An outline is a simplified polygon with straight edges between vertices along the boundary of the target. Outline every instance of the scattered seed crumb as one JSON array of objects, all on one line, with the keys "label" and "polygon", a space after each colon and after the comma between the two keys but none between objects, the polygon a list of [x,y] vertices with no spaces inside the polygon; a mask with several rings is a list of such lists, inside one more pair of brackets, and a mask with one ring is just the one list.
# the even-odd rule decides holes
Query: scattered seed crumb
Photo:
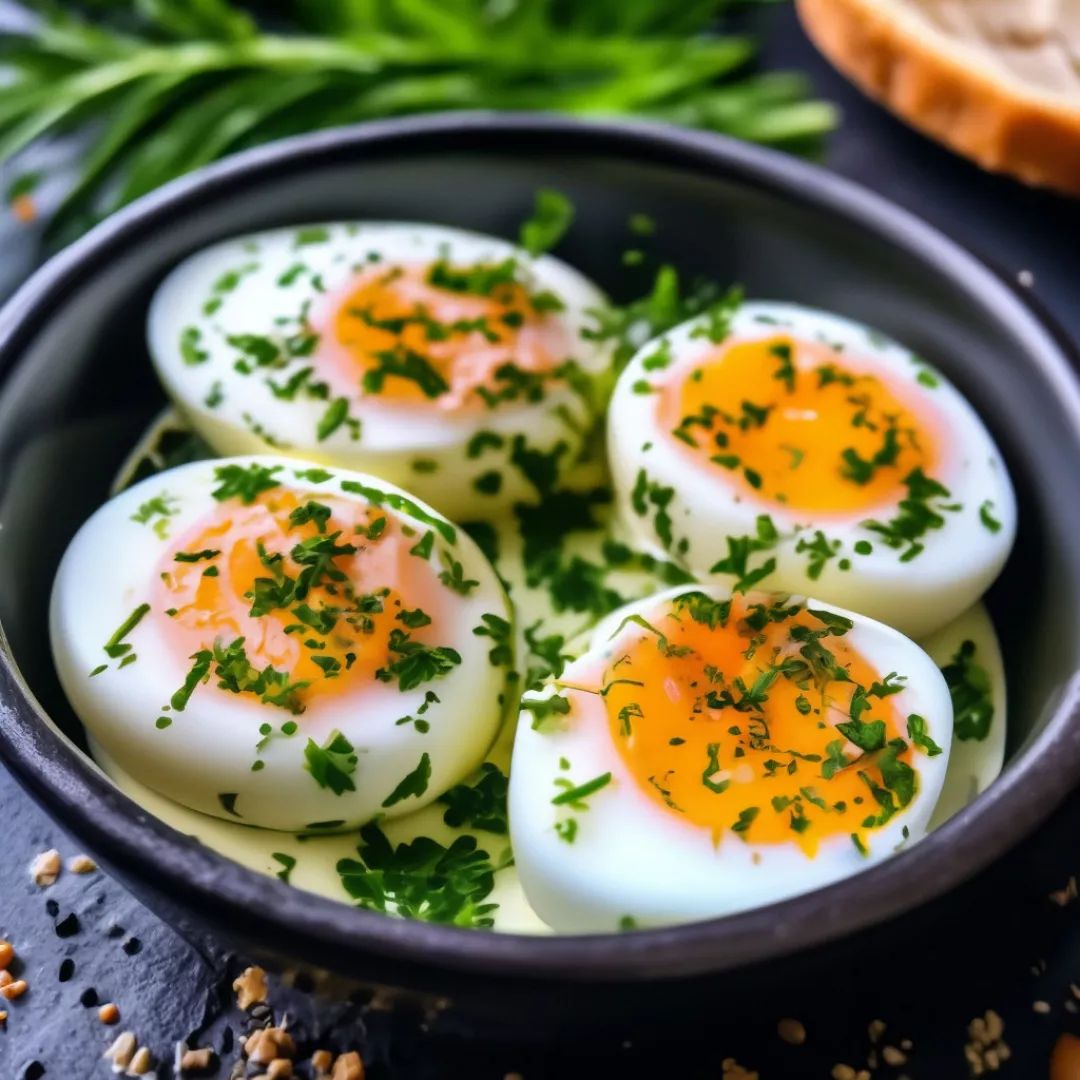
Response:
[{"label": "scattered seed crumb", "polygon": [[[280,1028],[270,1027],[255,1031],[245,1042],[245,1052],[249,1060],[257,1064],[268,1065],[276,1058],[282,1057],[291,1058],[295,1056],[296,1048],[294,1041],[285,1029],[285,1020]],[[335,1080],[339,1080],[334,1072]]]},{"label": "scattered seed crumb", "polygon": [[187,1048],[180,1056],[180,1066],[179,1070],[181,1074],[205,1071],[209,1069],[215,1058],[215,1054],[212,1048],[207,1047],[193,1050]]},{"label": "scattered seed crumb", "polygon": [[232,987],[237,996],[238,1007],[245,1011],[253,1005],[265,1003],[268,995],[266,980],[266,973],[261,967],[253,966],[248,968],[233,982]]},{"label": "scattered seed crumb", "polygon": [[137,1039],[133,1032],[128,1031],[119,1035],[102,1056],[111,1062],[114,1072],[119,1073],[133,1063],[137,1047]]},{"label": "scattered seed crumb", "polygon": [[10,985],[15,979],[7,969],[0,971],[0,988]]},{"label": "scattered seed crumb", "polygon": [[44,888],[53,885],[61,872],[61,859],[59,853],[55,848],[37,855],[31,864],[30,871],[32,879],[37,886]]},{"label": "scattered seed crumb", "polygon": [[311,1059],[311,1064],[317,1077],[328,1075],[332,1067],[333,1061],[333,1053],[328,1050],[322,1049],[315,1052]]},{"label": "scattered seed crumb", "polygon": [[879,1062],[878,1061],[877,1052],[875,1048],[871,1048],[867,1056],[867,1068],[870,1070],[877,1070]]},{"label": "scattered seed crumb", "polygon": [[964,1047],[964,1054],[971,1076],[980,1076],[989,1071],[997,1071],[1002,1063],[1008,1060],[1012,1052],[1003,1039],[1004,1023],[1001,1017],[993,1010],[988,1010],[983,1017],[976,1017],[970,1023],[968,1029],[969,1041]]},{"label": "scattered seed crumb", "polygon": [[339,1055],[335,1062],[331,1076],[333,1080],[365,1080],[365,1067],[359,1054],[355,1051]]},{"label": "scattered seed crumb", "polygon": [[106,1003],[99,1008],[98,1015],[99,1019],[103,1024],[112,1025],[118,1022],[120,1018],[120,1013],[118,1007],[113,1003]]},{"label": "scattered seed crumb", "polygon": [[1018,272],[1017,277],[1018,283],[1025,288],[1030,288],[1034,285],[1035,279],[1034,274],[1029,269],[1023,269]]},{"label": "scattered seed crumb", "polygon": [[1074,998],[1080,999],[1080,986],[1074,983],[1070,983],[1070,991]]},{"label": "scattered seed crumb", "polygon": [[70,872],[77,874],[83,875],[91,873],[97,870],[97,866],[94,861],[84,854],[80,854],[70,859],[68,863],[68,868]]},{"label": "scattered seed crumb", "polygon": [[26,980],[19,980],[11,981],[6,985],[0,987],[0,995],[9,1001],[15,1000],[23,995],[27,991],[28,987]]},{"label": "scattered seed crumb", "polygon": [[1045,1015],[1051,1012],[1051,1007],[1049,1003],[1043,1000],[1038,1000],[1033,1002],[1032,1007],[1034,1012]]},{"label": "scattered seed crumb", "polygon": [[887,1026],[885,1022],[879,1019],[871,1020],[868,1026],[868,1036],[871,1044],[876,1044],[885,1032]]},{"label": "scattered seed crumb", "polygon": [[792,1045],[802,1045],[806,1039],[806,1030],[803,1024],[795,1018],[783,1018],[778,1022],[777,1029],[779,1037],[785,1042]]},{"label": "scattered seed crumb", "polygon": [[759,1080],[759,1073],[746,1069],[742,1066],[733,1058],[726,1058],[722,1063],[722,1080]]},{"label": "scattered seed crumb", "polygon": [[0,940],[0,970],[6,970],[14,958],[15,953],[13,947],[9,941],[5,940]]},{"label": "scattered seed crumb", "polygon": [[6,1030],[6,1023],[8,1015],[6,1011],[0,1011],[0,1030]]},{"label": "scattered seed crumb", "polygon": [[93,1008],[99,1004],[99,999],[96,990],[92,987],[83,991],[80,997],[80,1004],[85,1008]]},{"label": "scattered seed crumb", "polygon": [[906,1052],[910,1052],[913,1048],[913,1043],[911,1039],[907,1038],[903,1038],[900,1042],[900,1048]]},{"label": "scattered seed crumb", "polygon": [[1069,999],[1064,1002],[1064,1007],[1067,1012],[1075,1014],[1080,1012],[1080,1008],[1078,1008],[1077,1003],[1073,1000]]},{"label": "scattered seed crumb", "polygon": [[127,1076],[143,1076],[151,1070],[153,1063],[153,1059],[150,1051],[147,1047],[142,1047],[136,1051],[127,1070]]},{"label": "scattered seed crumb", "polygon": [[524,1080],[524,1076],[520,1073],[515,1072],[505,1074],[503,1080]]},{"label": "scattered seed crumb", "polygon": [[832,1080],[855,1080],[857,1074],[854,1068],[845,1064],[836,1064],[830,1073]]},{"label": "scattered seed crumb", "polygon": [[266,1080],[289,1080],[293,1075],[293,1069],[292,1062],[286,1058],[277,1058],[270,1062],[265,1075]]},{"label": "scattered seed crumb", "polygon": [[887,1044],[882,1050],[882,1057],[886,1064],[893,1066],[899,1066],[907,1063],[907,1055],[898,1048]]}]

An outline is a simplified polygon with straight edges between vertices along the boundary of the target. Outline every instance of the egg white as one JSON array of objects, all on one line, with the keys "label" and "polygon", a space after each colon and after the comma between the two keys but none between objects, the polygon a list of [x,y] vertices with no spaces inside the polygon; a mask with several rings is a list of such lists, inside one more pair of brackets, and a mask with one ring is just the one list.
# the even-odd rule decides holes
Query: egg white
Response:
[{"label": "egg white", "polygon": [[[377,258],[380,266],[448,259],[455,266],[491,264],[515,257],[531,290],[553,292],[566,306],[556,317],[566,330],[577,362],[586,375],[598,376],[609,368],[610,348],[587,339],[583,332],[594,323],[588,312],[608,303],[598,288],[572,268],[550,255],[532,259],[504,240],[443,226],[411,223],[351,222],[276,230],[228,240],[198,252],[177,266],[160,285],[151,303],[147,326],[150,355],[166,390],[197,431],[221,455],[275,451],[322,463],[369,472],[407,489],[457,521],[488,514],[531,494],[529,483],[513,460],[515,444],[547,453],[562,445],[560,465],[570,466],[598,416],[590,394],[558,382],[547,387],[541,402],[513,402],[454,415],[424,403],[393,404],[362,392],[358,373],[354,386],[334,389],[347,399],[349,420],[323,439],[317,433],[330,403],[298,393],[291,401],[276,396],[269,383],[281,385],[310,365],[320,378],[320,349],[244,375],[234,366],[242,354],[227,338],[253,334],[280,343],[297,329],[296,317],[306,307],[309,324],[319,327],[366,259]],[[502,485],[494,492],[480,478],[499,472]],[[481,431],[496,436],[478,447],[469,441]],[[290,268],[303,265],[306,272],[290,278]],[[310,236],[326,236],[317,243],[304,242]]]},{"label": "egg white", "polygon": [[988,733],[984,739],[962,738],[954,731],[950,758],[944,786],[930,822],[930,829],[937,828],[969,804],[997,778],[1004,764],[1007,729],[1007,701],[1004,663],[996,633],[986,607],[981,602],[920,643],[941,669],[950,666],[964,642],[969,641],[976,647],[972,660],[988,675],[993,714]]},{"label": "egg white", "polygon": [[[730,322],[730,332],[748,338],[772,337],[782,328],[795,338],[835,345],[838,364],[881,371],[906,384],[921,401],[920,409],[935,410],[947,439],[942,461],[932,475],[949,489],[950,497],[931,500],[934,506],[961,504],[960,510],[941,510],[946,524],[920,538],[925,550],[907,562],[862,523],[868,519],[888,520],[898,512],[896,503],[844,516],[820,517],[744,493],[708,464],[695,461],[658,425],[654,394],[640,392],[643,382],[655,387],[686,377],[697,361],[715,347],[700,334],[707,320],[693,319],[640,349],[620,376],[609,408],[608,445],[621,525],[633,543],[676,560],[701,580],[736,580],[729,575],[709,573],[728,553],[727,538],[758,537],[758,517],[768,515],[780,539],[749,557],[752,570],[775,558],[777,567],[758,587],[782,592],[807,593],[887,623],[916,638],[940,628],[975,603],[1000,572],[1012,546],[1016,528],[1016,500],[1002,456],[979,417],[958,391],[906,348],[857,323],[797,305],[771,302],[749,302],[741,304]],[[666,547],[657,530],[656,508],[647,502],[644,515],[635,507],[634,491],[642,478],[674,491],[667,508],[673,537]],[[819,528],[836,547],[816,578],[811,576],[812,558],[805,548]],[[662,342],[666,340],[673,362],[663,370],[649,370],[646,363]],[[985,503],[999,526],[994,530],[980,518]],[[855,553],[857,541],[871,542],[871,554]]]},{"label": "egg white", "polygon": [[[337,469],[327,479],[298,478],[306,463],[287,458],[258,457],[195,462],[146,479],[107,502],[80,529],[60,563],[52,595],[50,627],[54,660],[66,695],[93,739],[119,767],[153,790],[197,811],[271,829],[301,831],[317,825],[327,828],[351,828],[380,815],[395,816],[422,807],[469,774],[483,758],[505,714],[510,661],[491,661],[492,639],[475,633],[487,614],[512,622],[512,613],[498,578],[472,539],[418,502],[393,508],[394,497],[408,495],[376,478]],[[459,652],[461,664],[410,691],[374,679],[358,699],[352,692],[313,698],[302,716],[215,688],[216,679],[195,689],[183,712],[168,712],[168,702],[191,669],[191,658],[175,655],[153,618],[144,618],[125,639],[139,659],[122,667],[102,647],[135,608],[149,599],[158,561],[183,532],[215,508],[216,469],[233,464],[278,467],[281,486],[317,497],[321,493],[366,504],[365,496],[342,491],[342,482],[358,482],[387,495],[380,511],[423,533],[441,528],[428,558],[417,557],[417,570],[434,577],[442,570],[441,552],[449,552],[477,584],[464,595],[447,588],[447,617],[437,625],[442,641]],[[355,750],[354,790],[338,793],[319,784],[305,766],[309,738],[320,748],[338,730]],[[387,803],[396,787],[426,759],[431,771],[424,790]],[[144,523],[135,520],[141,505],[165,492],[171,497],[172,514]],[[277,733],[256,752],[265,725],[296,719],[299,729],[291,737]],[[423,705],[429,730],[397,721],[407,714],[416,717]],[[437,691],[438,703],[424,702],[428,690]],[[158,727],[165,705],[170,724]],[[253,772],[256,757],[265,764]]]},{"label": "egg white", "polygon": [[[879,672],[897,671],[909,678],[903,691],[890,699],[901,714],[917,713],[927,719],[927,732],[943,751],[932,757],[916,750],[913,762],[920,784],[913,801],[882,827],[865,833],[868,855],[860,855],[847,835],[824,838],[814,859],[807,858],[796,844],[757,844],[726,835],[716,847],[708,830],[682,821],[657,806],[625,766],[611,740],[605,706],[598,696],[577,694],[573,714],[533,726],[533,713],[521,712],[512,761],[509,808],[512,844],[522,885],[532,909],[557,932],[614,932],[628,916],[636,926],[656,926],[729,914],[804,893],[870,868],[924,835],[947,773],[952,712],[948,690],[936,665],[918,646],[887,626],[815,599],[806,605],[849,617],[855,623],[846,640]],[[598,656],[614,652],[624,640],[641,634],[633,624],[610,636],[629,614],[648,615],[659,604],[688,590],[682,585],[625,606],[596,625],[588,651],[562,673],[566,683],[594,668]],[[610,771],[612,782],[588,798],[588,811],[576,813],[578,828],[572,844],[555,831],[561,809],[551,802],[557,778],[568,777],[578,784]],[[701,590],[718,600],[730,596],[730,590],[712,585]],[[554,685],[526,698],[551,696]]]}]

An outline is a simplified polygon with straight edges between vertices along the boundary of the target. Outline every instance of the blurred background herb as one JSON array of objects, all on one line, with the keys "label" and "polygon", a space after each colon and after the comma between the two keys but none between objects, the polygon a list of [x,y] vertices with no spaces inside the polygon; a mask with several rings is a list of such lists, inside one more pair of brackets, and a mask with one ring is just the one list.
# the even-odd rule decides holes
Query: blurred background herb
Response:
[{"label": "blurred background herb", "polygon": [[286,135],[380,117],[450,109],[558,110],[585,116],[630,115],[712,130],[800,152],[811,150],[835,121],[832,106],[809,99],[799,75],[753,72],[756,42],[740,29],[737,8],[762,7],[768,0],[488,0],[280,0],[249,6],[225,0],[26,0],[27,28],[3,33],[0,45],[0,165],[9,165],[6,194],[18,217],[34,217],[34,187],[44,174],[22,166],[24,151],[61,132],[80,131],[82,154],[49,225],[54,242],[71,238],[118,207],[183,173],[240,149]]}]

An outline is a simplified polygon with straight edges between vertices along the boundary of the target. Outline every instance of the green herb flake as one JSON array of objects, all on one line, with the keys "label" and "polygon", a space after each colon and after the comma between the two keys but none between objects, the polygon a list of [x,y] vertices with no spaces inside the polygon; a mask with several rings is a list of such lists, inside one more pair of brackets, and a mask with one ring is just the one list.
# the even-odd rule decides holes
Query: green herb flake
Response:
[{"label": "green herb flake", "polygon": [[570,227],[574,217],[574,206],[566,196],[552,189],[539,189],[536,193],[533,212],[530,218],[522,224],[519,237],[521,246],[534,258],[540,256],[554,247]]},{"label": "green herb flake", "polygon": [[409,797],[421,798],[426,792],[431,778],[431,764],[429,754],[424,751],[416,768],[404,777],[387,798],[381,804],[383,808],[389,808]]},{"label": "green herb flake", "polygon": [[321,747],[310,737],[304,750],[305,768],[321,788],[329,789],[337,796],[357,790],[352,778],[357,768],[358,757],[353,746],[340,731],[334,730]]},{"label": "green herb flake", "polygon": [[989,735],[994,715],[994,707],[991,681],[987,670],[976,662],[976,644],[970,640],[965,640],[949,664],[941,669],[951,696],[954,714],[954,735],[962,741],[983,741]]},{"label": "green herb flake", "polygon": [[552,798],[552,804],[558,806],[568,805],[577,810],[588,808],[583,804],[585,799],[607,786],[612,781],[612,774],[608,772],[579,785],[570,787]]}]

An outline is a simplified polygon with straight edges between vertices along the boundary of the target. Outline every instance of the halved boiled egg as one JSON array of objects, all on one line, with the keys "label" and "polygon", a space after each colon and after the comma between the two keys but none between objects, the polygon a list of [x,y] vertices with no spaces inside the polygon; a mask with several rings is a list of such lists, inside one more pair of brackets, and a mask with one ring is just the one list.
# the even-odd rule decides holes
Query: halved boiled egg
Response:
[{"label": "halved boiled egg", "polygon": [[512,613],[499,580],[473,541],[439,514],[392,485],[360,473],[325,469],[286,458],[256,457],[197,462],[151,477],[111,499],[83,525],[61,560],[51,600],[51,642],[61,684],[92,739],[117,765],[157,792],[193,809],[263,827],[292,831],[340,829],[418,809],[467,776],[483,759],[505,714],[514,656]]},{"label": "halved boiled egg", "polygon": [[589,649],[540,693],[526,694],[515,743],[510,786],[511,836],[520,878],[529,902],[543,920],[558,931],[590,932],[719,916],[806,892],[869,867],[923,836],[946,775],[952,729],[952,708],[947,685],[935,664],[920,648],[889,627],[816,600],[766,593],[734,594],[723,586],[680,587],[623,607],[596,626]]},{"label": "halved boiled egg", "polygon": [[721,579],[739,590],[755,587],[813,594],[888,623],[915,637],[934,631],[971,606],[1001,571],[1017,529],[1015,498],[1002,457],[979,417],[954,387],[907,349],[866,327],[839,317],[785,303],[742,303],[737,309],[691,320],[642,348],[620,376],[609,411],[609,451],[623,525],[639,545],[666,553],[701,579]]},{"label": "halved boiled egg", "polygon": [[572,463],[597,418],[591,379],[608,368],[610,349],[589,338],[590,311],[607,303],[598,288],[567,265],[549,256],[534,258],[504,240],[440,226],[402,223],[341,223],[279,230],[229,240],[194,254],[169,274],[154,296],[148,319],[149,350],[164,386],[198,432],[221,454],[279,451],[333,466],[362,469],[407,488],[457,521],[482,516],[529,495],[527,455],[533,451],[551,455],[564,467]]}]

